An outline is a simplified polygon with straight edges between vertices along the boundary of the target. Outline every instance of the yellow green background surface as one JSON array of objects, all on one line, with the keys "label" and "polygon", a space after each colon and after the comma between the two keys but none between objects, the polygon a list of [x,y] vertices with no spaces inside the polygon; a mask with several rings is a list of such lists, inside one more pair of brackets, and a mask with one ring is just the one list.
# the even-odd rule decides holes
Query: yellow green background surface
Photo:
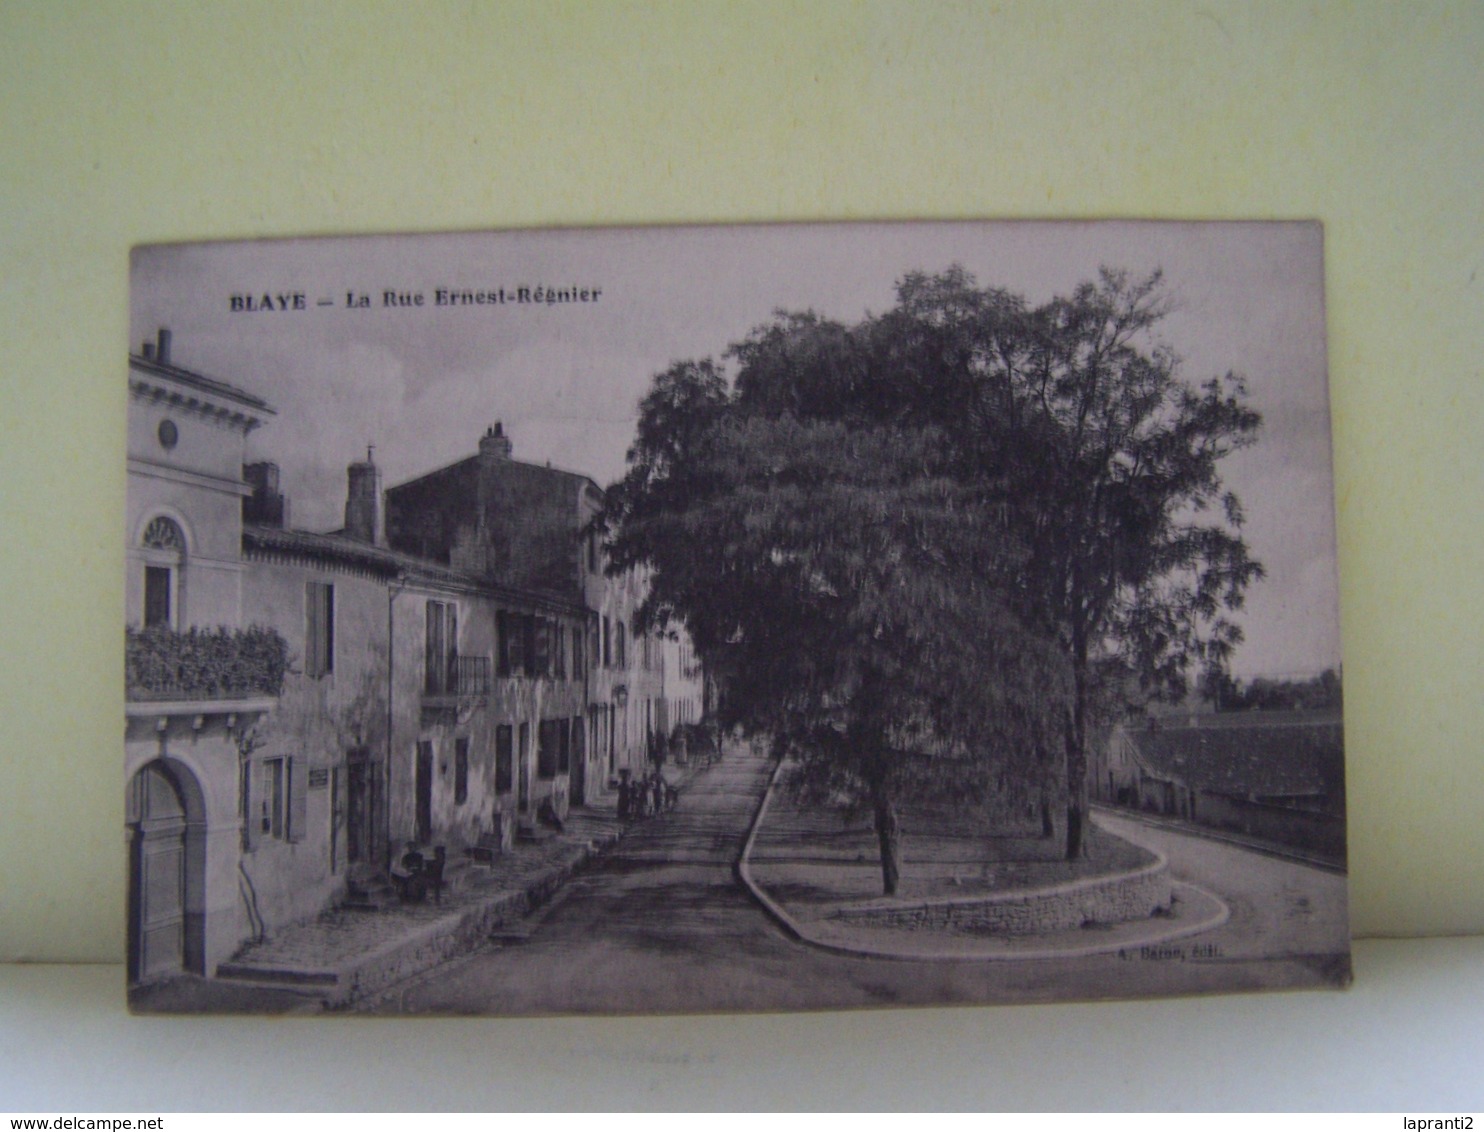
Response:
[{"label": "yellow green background surface", "polygon": [[1484,636],[1484,383],[1484,214],[1484,7],[1476,3],[560,4],[0,3],[0,773],[0,960],[123,960],[125,878],[122,771],[122,539],[128,248],[135,243],[282,235],[540,226],[789,220],[1017,217],[1316,218],[1324,221],[1343,616],[1353,924],[1358,936],[1484,932],[1484,706],[1480,643]]}]

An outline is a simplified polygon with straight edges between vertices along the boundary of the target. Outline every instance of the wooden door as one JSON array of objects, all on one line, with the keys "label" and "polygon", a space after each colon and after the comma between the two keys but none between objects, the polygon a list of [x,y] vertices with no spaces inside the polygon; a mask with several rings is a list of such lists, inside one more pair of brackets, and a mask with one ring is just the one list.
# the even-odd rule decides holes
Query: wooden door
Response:
[{"label": "wooden door", "polygon": [[173,782],[160,766],[153,765],[141,769],[131,784],[129,806],[132,829],[129,906],[130,918],[129,962],[131,981],[142,982],[182,971],[185,965],[186,808]]},{"label": "wooden door", "polygon": [[420,741],[417,745],[415,776],[416,824],[415,838],[421,844],[427,844],[432,838],[432,792],[433,770],[433,744],[429,741]]},{"label": "wooden door", "polygon": [[362,750],[352,751],[347,760],[347,783],[345,804],[347,861],[352,864],[367,862],[374,859],[374,846],[372,842],[372,769],[374,765]]},{"label": "wooden door", "polygon": [[516,753],[518,785],[518,808],[522,811],[528,810],[530,801],[530,771],[529,762],[530,728],[529,723],[520,723],[518,732],[519,740]]}]

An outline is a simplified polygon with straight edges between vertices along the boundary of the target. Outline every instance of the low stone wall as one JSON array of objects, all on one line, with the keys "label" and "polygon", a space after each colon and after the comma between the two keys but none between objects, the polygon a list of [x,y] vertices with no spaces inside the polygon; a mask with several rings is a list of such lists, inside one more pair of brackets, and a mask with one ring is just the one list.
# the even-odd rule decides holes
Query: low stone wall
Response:
[{"label": "low stone wall", "polygon": [[348,1004],[474,949],[500,928],[520,920],[548,902],[556,892],[592,854],[585,848],[556,870],[519,891],[509,892],[463,912],[458,919],[433,922],[421,931],[378,952],[358,958],[338,971],[337,984],[325,1000],[332,1006]]},{"label": "low stone wall", "polygon": [[1172,884],[1166,861],[1161,857],[1155,863],[1131,872],[982,897],[936,902],[861,905],[837,911],[832,918],[887,928],[1012,935],[1035,934],[1075,929],[1091,924],[1114,924],[1147,918],[1171,906]]}]

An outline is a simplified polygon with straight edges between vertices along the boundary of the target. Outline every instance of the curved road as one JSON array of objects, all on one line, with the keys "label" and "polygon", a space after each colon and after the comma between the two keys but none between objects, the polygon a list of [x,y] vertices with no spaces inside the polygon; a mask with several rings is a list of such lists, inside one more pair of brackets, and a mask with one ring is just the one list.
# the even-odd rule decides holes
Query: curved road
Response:
[{"label": "curved road", "polygon": [[[731,871],[766,783],[768,761],[739,750],[692,781],[676,810],[638,826],[535,915],[526,942],[487,945],[362,1004],[365,1011],[526,1014],[540,1013],[736,1011],[1047,1000],[1315,984],[1335,963],[1311,952],[1342,949],[1308,928],[1330,912],[1333,887],[1343,902],[1343,878],[1194,837],[1140,827],[1117,831],[1166,851],[1177,874],[1222,894],[1234,908],[1231,922],[1210,935],[1220,954],[1200,961],[1188,956],[1112,956],[999,963],[852,958],[825,953],[787,938],[738,885]],[[1251,961],[1267,948],[1286,958]]]}]

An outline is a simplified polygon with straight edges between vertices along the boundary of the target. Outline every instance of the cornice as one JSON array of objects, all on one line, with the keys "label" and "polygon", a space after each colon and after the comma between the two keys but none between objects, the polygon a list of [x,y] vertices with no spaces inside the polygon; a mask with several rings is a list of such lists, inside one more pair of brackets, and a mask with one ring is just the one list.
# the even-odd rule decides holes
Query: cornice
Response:
[{"label": "cornice", "polygon": [[164,381],[134,372],[130,376],[130,394],[133,399],[149,405],[164,406],[176,411],[208,422],[224,429],[241,432],[244,436],[264,423],[263,412],[216,403],[212,398],[193,392],[190,387],[174,388],[175,383],[167,375]]},{"label": "cornice", "polygon": [[191,470],[150,460],[143,457],[131,456],[127,459],[129,473],[188,485],[242,497],[252,496],[252,488],[244,482],[211,473]]}]

